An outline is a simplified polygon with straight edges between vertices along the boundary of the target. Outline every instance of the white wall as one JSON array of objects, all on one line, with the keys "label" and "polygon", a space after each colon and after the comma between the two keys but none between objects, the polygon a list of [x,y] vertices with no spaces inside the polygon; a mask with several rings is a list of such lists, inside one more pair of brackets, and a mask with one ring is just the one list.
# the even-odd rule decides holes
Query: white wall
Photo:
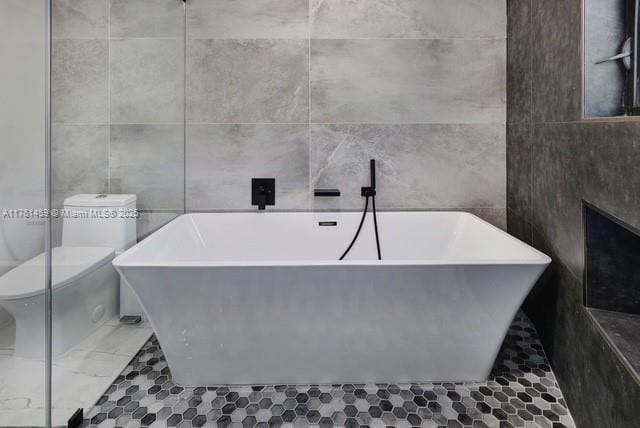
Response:
[{"label": "white wall", "polygon": [[[6,208],[40,208],[44,206],[44,160],[45,148],[44,144],[45,46],[45,0],[0,0],[0,211]],[[4,218],[0,218],[0,275],[21,262],[44,250],[44,226],[42,221],[30,221]],[[0,310],[0,325],[5,321],[7,314]]]}]

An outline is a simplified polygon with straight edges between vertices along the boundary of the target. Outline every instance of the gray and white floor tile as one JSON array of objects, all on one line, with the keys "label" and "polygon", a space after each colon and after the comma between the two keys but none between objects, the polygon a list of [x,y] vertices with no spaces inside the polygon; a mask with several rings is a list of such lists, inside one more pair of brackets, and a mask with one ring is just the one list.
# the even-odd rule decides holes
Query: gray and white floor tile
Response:
[{"label": "gray and white floor tile", "polygon": [[86,414],[84,427],[230,427],[317,426],[321,427],[392,426],[454,427],[545,428],[575,427],[567,406],[534,328],[524,314],[519,313],[511,325],[489,380],[485,382],[460,383],[368,384],[298,385],[181,387],[173,384],[168,366],[155,336],[149,340],[94,406]]}]

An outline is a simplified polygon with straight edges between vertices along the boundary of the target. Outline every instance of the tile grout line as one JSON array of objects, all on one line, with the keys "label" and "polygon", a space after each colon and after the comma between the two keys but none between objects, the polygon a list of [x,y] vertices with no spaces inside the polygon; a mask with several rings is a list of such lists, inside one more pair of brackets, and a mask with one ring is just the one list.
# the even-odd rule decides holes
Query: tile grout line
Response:
[{"label": "tile grout line", "polygon": [[[330,38],[326,37],[312,37],[310,34],[309,38],[312,40],[321,41],[381,41],[467,41],[471,42],[478,41],[506,41],[507,37],[447,37],[373,37],[334,37]],[[204,40],[227,41],[265,40],[277,41],[290,40],[305,40],[307,37],[219,37],[189,37],[189,40]],[[116,38],[123,38],[121,37],[113,37]]]},{"label": "tile grout line", "polygon": [[[164,40],[176,40],[180,37],[164,37],[160,36],[158,37],[148,36],[144,37],[126,36],[111,36],[110,34],[106,37],[110,40],[155,40],[159,39]],[[104,37],[79,37],[55,37],[51,40],[104,40]],[[109,26],[110,19],[108,19],[108,24]],[[109,5],[109,12],[110,10],[110,3]]]},{"label": "tile grout line", "polygon": [[533,175],[534,169],[533,165],[534,157],[533,130],[534,130],[533,119],[533,113],[534,91],[533,86],[534,82],[533,77],[533,55],[531,54],[533,45],[533,0],[529,0],[529,30],[527,36],[528,40],[529,58],[529,77],[530,81],[529,88],[529,121],[527,133],[527,137],[529,145],[528,151],[529,159],[529,177],[528,181],[529,207],[527,215],[529,223],[530,233],[529,239],[533,244]]},{"label": "tile grout line", "polygon": [[[404,122],[400,123],[396,122],[311,122],[310,125],[319,125],[328,126],[333,125],[394,126],[432,125],[436,126],[440,125],[463,126],[512,125],[522,125],[518,123],[505,124],[504,122]],[[96,126],[101,125],[124,126],[142,125],[149,126],[181,126],[183,122],[123,122],[116,123],[94,122],[53,122],[56,124],[68,126]],[[207,125],[224,125],[228,126],[237,125],[276,126],[299,125],[306,125],[310,123],[306,122],[187,122],[186,124],[190,126]]]},{"label": "tile grout line", "polygon": [[[505,126],[510,125],[502,121],[472,122],[386,122],[339,122],[334,122],[254,122],[189,122],[186,124],[190,126],[205,125],[225,125],[229,126],[236,125],[254,125],[258,126],[262,125],[267,126],[290,125],[321,125],[325,126],[336,125],[361,125],[365,126],[369,125],[374,126],[398,126],[431,125],[436,126],[440,125],[463,126],[481,126],[496,125]],[[116,124],[117,125],[132,125],[126,123]],[[158,124],[150,123],[149,125],[160,125]]]},{"label": "tile grout line", "polygon": [[308,29],[308,74],[307,78],[308,92],[308,101],[307,130],[307,176],[308,180],[307,191],[307,206],[310,210],[314,205],[314,197],[312,194],[313,183],[312,182],[311,157],[312,151],[311,144],[311,111],[312,107],[311,78],[311,24],[312,26],[311,0],[308,0],[307,4],[308,6],[308,15],[307,19]]},{"label": "tile grout line", "polygon": [[187,34],[187,1],[185,0],[183,4],[183,84],[183,121],[182,125],[183,129],[183,206],[183,213],[187,213],[187,41],[188,43]]},{"label": "tile grout line", "polygon": [[107,105],[108,109],[107,114],[108,121],[107,130],[107,193],[111,193],[111,123],[111,69],[111,0],[107,0],[107,49]]},{"label": "tile grout line", "polygon": [[[448,207],[423,207],[413,208],[399,207],[377,208],[377,211],[384,212],[465,212],[474,214],[473,210],[484,210],[505,211],[507,207],[501,206],[481,206],[469,207],[463,206],[459,207],[452,206]],[[322,212],[339,213],[355,211],[356,212],[362,212],[362,207],[357,207],[351,208],[347,207],[338,209],[330,208],[316,208],[310,210],[299,208],[291,208],[273,209],[268,212],[275,213],[309,213]],[[199,209],[193,213],[254,213],[255,209],[247,207],[248,208],[220,209]],[[147,213],[177,213],[181,212],[180,210],[162,209],[145,209],[138,212]]]}]

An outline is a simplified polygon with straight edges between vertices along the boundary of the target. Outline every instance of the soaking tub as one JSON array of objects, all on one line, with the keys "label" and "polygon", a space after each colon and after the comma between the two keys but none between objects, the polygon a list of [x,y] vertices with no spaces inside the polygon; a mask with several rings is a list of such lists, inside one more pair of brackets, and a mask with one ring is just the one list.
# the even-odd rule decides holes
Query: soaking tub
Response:
[{"label": "soaking tub", "polygon": [[508,328],[522,301],[551,260],[545,255],[473,215],[461,212],[385,212],[377,214],[383,261],[377,261],[372,216],[368,216],[357,243],[344,261],[337,260],[350,242],[360,220],[360,213],[207,213],[182,215],[115,259],[113,265],[126,278],[140,302],[156,334],[176,384],[187,386],[229,384],[280,384],[451,381],[479,381],[487,378]]}]

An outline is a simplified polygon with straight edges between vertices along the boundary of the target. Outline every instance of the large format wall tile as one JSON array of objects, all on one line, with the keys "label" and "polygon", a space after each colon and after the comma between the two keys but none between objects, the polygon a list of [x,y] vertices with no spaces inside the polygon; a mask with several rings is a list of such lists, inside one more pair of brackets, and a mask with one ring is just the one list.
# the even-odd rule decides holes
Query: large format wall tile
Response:
[{"label": "large format wall tile", "polygon": [[183,209],[175,212],[168,212],[164,211],[158,212],[140,212],[136,222],[136,232],[138,241],[142,240],[183,213]]},{"label": "large format wall tile", "polygon": [[369,184],[369,159],[377,159],[378,191],[377,201],[380,209],[416,209],[486,207],[504,208],[505,194],[505,135],[504,125],[497,124],[480,125],[312,125],[310,144],[310,167],[312,188],[338,188],[342,191],[341,208],[358,209],[363,205],[359,187]]},{"label": "large format wall tile", "polygon": [[504,38],[506,25],[505,0],[311,0],[312,38],[381,38],[385,37],[402,38]]},{"label": "large format wall tile", "polygon": [[234,1],[222,0],[190,0],[187,10],[187,20],[188,38],[241,38],[245,39],[258,38],[282,38],[280,39],[308,38],[309,31],[308,26],[308,0],[238,0]]},{"label": "large format wall tile", "polygon": [[109,0],[52,0],[52,34],[54,38],[108,38],[108,16]]},{"label": "large format wall tile", "polygon": [[582,95],[581,16],[581,0],[537,0],[532,2],[532,30],[531,35],[532,83],[533,87],[532,96],[533,120],[539,122],[553,122],[579,120],[582,116]]},{"label": "large format wall tile", "polygon": [[303,40],[207,40],[190,40],[187,58],[187,118],[188,122],[241,123],[273,122],[280,123],[300,123],[308,121],[308,42]]},{"label": "large format wall tile", "polygon": [[184,4],[179,0],[110,0],[110,31],[111,37],[175,37],[180,38],[184,37],[185,26],[184,21]]},{"label": "large format wall tile", "polygon": [[275,209],[308,209],[309,186],[308,153],[308,133],[306,125],[189,125],[187,129],[187,160],[186,164],[187,194],[187,210],[216,210],[239,209],[244,210],[255,209],[251,204],[251,178],[267,178],[271,177],[276,179],[276,202]]},{"label": "large format wall tile", "polygon": [[640,192],[640,175],[632,173],[640,161],[640,122],[619,123],[539,124],[533,136],[535,181],[533,187],[533,227],[549,242],[552,249],[576,276],[581,277],[583,266],[583,237],[581,203],[583,198],[635,227],[640,227],[640,201],[637,197]]},{"label": "large format wall tile", "polygon": [[508,0],[507,4],[508,18],[507,59],[507,122],[512,123],[530,122],[532,111],[532,51],[531,28],[532,0]]},{"label": "large format wall tile", "polygon": [[510,213],[507,213],[507,231],[513,236],[523,241],[530,245],[533,245],[532,240],[532,226],[530,222],[526,220],[516,216]]},{"label": "large format wall tile", "polygon": [[533,125],[529,123],[508,123],[507,128],[507,150],[506,154],[507,166],[507,209],[508,231],[514,236],[530,244],[532,240],[531,210],[532,166],[532,134]]},{"label": "large format wall tile", "polygon": [[111,123],[181,123],[184,119],[184,43],[182,39],[157,39],[146,38],[144,39],[112,39],[110,46],[110,61],[111,83],[110,87]]},{"label": "large format wall tile", "polygon": [[183,210],[184,200],[184,129],[182,125],[112,125],[110,129],[110,191],[114,193],[131,193],[137,195],[137,208],[143,210]]},{"label": "large format wall tile", "polygon": [[592,175],[595,164],[591,162],[588,155],[593,146],[581,138],[580,126],[576,123],[570,124],[536,124],[533,134],[533,175],[534,179],[532,189],[532,225],[535,232],[541,234],[545,241],[549,242],[550,249],[560,257],[560,262],[564,263],[579,278],[582,274],[583,243],[581,203],[589,185],[579,178],[586,178],[588,182],[597,184],[601,178]]},{"label": "large format wall tile", "polygon": [[52,63],[52,117],[54,122],[81,123],[108,123],[108,40],[95,40],[89,39],[68,40],[53,40]]},{"label": "large format wall tile", "polygon": [[504,122],[506,93],[505,72],[505,40],[391,40],[311,40],[311,121],[317,123],[354,122],[395,123],[455,123]]},{"label": "large format wall tile", "polygon": [[53,124],[52,129],[52,208],[62,209],[64,198],[80,193],[102,193],[108,190],[108,125],[77,125]]},{"label": "large format wall tile", "polygon": [[509,214],[520,218],[530,223],[531,203],[532,161],[532,146],[531,133],[532,125],[525,123],[520,124],[507,124],[507,206]]},{"label": "large format wall tile", "polygon": [[465,208],[462,211],[471,213],[492,224],[506,231],[507,229],[507,214],[505,208]]},{"label": "large format wall tile", "polygon": [[[534,321],[578,426],[588,428],[610,427],[623,428],[633,426],[640,416],[637,404],[640,395],[640,386],[595,324],[583,306],[583,271],[584,257],[582,199],[586,200],[636,227],[640,226],[640,177],[633,172],[640,159],[640,122],[581,122],[581,73],[582,69],[581,46],[582,1],[578,0],[509,0],[509,131],[508,135],[509,183],[509,231],[522,239],[530,240],[534,246],[550,256],[554,261],[527,298],[526,309]],[[517,164],[528,162],[522,156],[523,129],[531,125],[531,202],[527,213],[514,208],[521,205],[528,184],[522,178]],[[531,100],[525,98],[530,84]]]},{"label": "large format wall tile", "polygon": [[549,357],[577,426],[587,428],[630,428],[640,417],[640,408],[636,405],[640,399],[640,386],[627,370],[624,364],[606,343],[604,339],[582,304],[582,282],[562,262],[556,262],[559,258],[550,247],[550,242],[539,234],[534,232],[533,242],[535,246],[551,256],[555,261],[547,270],[527,299],[525,308],[536,325],[543,341],[545,352]]}]

